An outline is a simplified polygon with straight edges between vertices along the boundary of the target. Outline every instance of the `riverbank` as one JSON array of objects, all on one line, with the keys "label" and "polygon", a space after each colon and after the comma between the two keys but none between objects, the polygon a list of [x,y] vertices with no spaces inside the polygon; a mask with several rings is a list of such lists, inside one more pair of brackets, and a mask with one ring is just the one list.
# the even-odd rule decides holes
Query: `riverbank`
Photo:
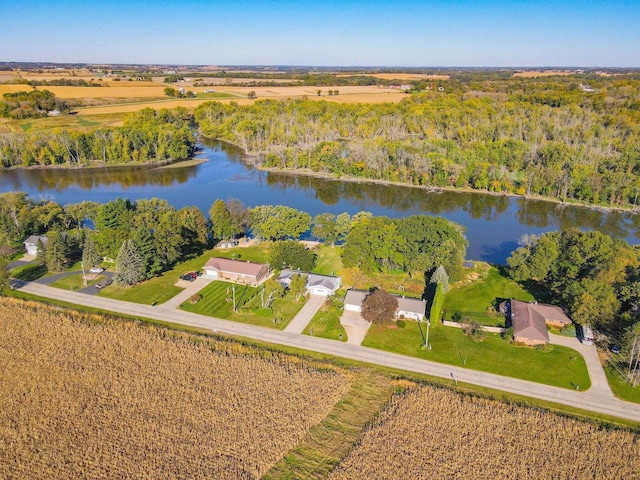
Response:
[{"label": "riverbank", "polygon": [[[640,213],[640,206],[634,208],[628,207],[601,205],[592,204],[570,201],[565,201],[552,197],[548,197],[537,195],[523,195],[507,192],[497,192],[481,189],[474,189],[469,187],[433,186],[418,185],[396,181],[366,178],[347,175],[339,175],[328,173],[318,172],[307,169],[288,170],[275,167],[266,167],[256,162],[250,164],[257,169],[264,171],[288,175],[295,175],[347,182],[372,184],[402,187],[408,187],[423,190],[430,193],[448,192],[459,193],[466,193],[486,195],[490,195],[496,197],[506,197],[547,202],[555,204],[559,207],[581,207],[604,212],[616,211],[634,214]],[[242,154],[248,157],[258,157],[254,154]]]},{"label": "riverbank", "polygon": [[0,169],[0,171],[29,170],[93,170],[118,169],[127,168],[155,170],[181,168],[195,166],[203,163],[209,160],[202,158],[191,158],[191,159],[156,162],[128,163],[104,164],[105,163],[78,165],[59,164],[51,165],[33,165],[27,166],[15,165]]},{"label": "riverbank", "polygon": [[318,172],[308,169],[299,169],[291,170],[274,167],[266,167],[259,162],[260,154],[246,152],[241,146],[226,140],[207,137],[200,132],[202,138],[228,144],[239,150],[244,158],[255,168],[262,171],[310,177],[356,183],[361,183],[405,187],[424,190],[430,193],[446,192],[461,193],[468,193],[517,198],[547,202],[555,204],[561,208],[566,206],[581,207],[603,212],[616,211],[633,214],[640,213],[640,206],[633,207],[629,205],[628,207],[590,204],[572,200],[566,201],[553,197],[549,197],[540,195],[520,194],[509,192],[495,192],[487,190],[467,187],[417,185],[403,182],[359,177],[348,175],[338,175],[330,173]]}]

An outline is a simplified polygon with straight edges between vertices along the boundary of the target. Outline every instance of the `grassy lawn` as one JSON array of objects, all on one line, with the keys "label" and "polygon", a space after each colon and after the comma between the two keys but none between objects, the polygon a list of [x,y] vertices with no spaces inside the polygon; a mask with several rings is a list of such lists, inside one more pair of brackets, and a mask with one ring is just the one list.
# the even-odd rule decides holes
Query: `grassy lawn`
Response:
[{"label": "grassy lawn", "polygon": [[[458,288],[453,287],[446,295],[444,303],[445,319],[449,320],[458,311],[463,317],[467,316],[484,325],[504,326],[504,315],[498,313],[496,309],[496,302],[512,298],[524,301],[533,301],[534,297],[526,291],[517,283],[501,273],[496,267],[490,267],[486,275]],[[488,312],[495,312],[495,315]]]},{"label": "grassy lawn", "polygon": [[105,277],[104,275],[100,275],[95,279],[87,282],[86,286],[84,284],[81,272],[76,275],[70,275],[62,278],[49,285],[56,288],[68,290],[78,290],[94,284],[104,279]]},{"label": "grassy lawn", "polygon": [[330,245],[320,244],[314,251],[316,254],[316,266],[312,272],[325,275],[339,275],[339,271],[342,270],[343,266],[341,255],[342,247],[331,247]]},{"label": "grassy lawn", "polygon": [[143,304],[159,304],[165,302],[179,293],[182,289],[174,285],[180,277],[189,271],[200,271],[207,261],[214,256],[229,258],[234,258],[261,262],[266,260],[268,243],[245,248],[236,248],[227,250],[211,249],[198,256],[178,264],[172,269],[156,277],[131,287],[119,287],[112,284],[101,291],[98,295],[125,301]]},{"label": "grassy lawn", "polygon": [[293,296],[288,295],[274,300],[271,308],[260,308],[260,288],[236,285],[236,302],[239,307],[237,312],[233,312],[233,302],[226,300],[232,298],[232,283],[213,281],[198,293],[203,297],[196,305],[186,302],[181,306],[184,310],[195,313],[265,327],[284,329],[304,305],[304,301],[296,302]]},{"label": "grassy lawn", "polygon": [[237,247],[229,249],[217,249],[211,250],[207,258],[207,259],[212,256],[235,259],[240,260],[244,260],[261,263],[268,263],[269,242],[261,242],[263,243],[253,245],[248,247]]},{"label": "grassy lawn", "polygon": [[30,264],[25,265],[15,268],[11,272],[11,276],[19,280],[26,281],[32,281],[42,277],[48,272],[46,266],[37,264],[30,263]]},{"label": "grassy lawn", "polygon": [[605,367],[605,371],[609,385],[615,396],[623,400],[636,403],[640,403],[640,386],[633,387],[610,365]]},{"label": "grassy lawn", "polygon": [[569,348],[554,345],[552,351],[544,353],[533,348],[511,345],[497,334],[487,334],[483,341],[477,341],[464,334],[460,329],[438,325],[431,328],[429,342],[432,346],[431,350],[420,349],[423,341],[416,322],[407,321],[400,324],[399,328],[392,329],[387,326],[372,325],[362,345],[400,354],[497,374],[574,390],[576,385],[585,390],[591,386],[584,360],[580,354]]},{"label": "grassy lawn", "polygon": [[326,302],[317,313],[313,317],[302,333],[308,335],[335,340],[341,340],[346,342],[348,338],[345,330],[340,323],[341,310],[333,301],[328,306]]}]

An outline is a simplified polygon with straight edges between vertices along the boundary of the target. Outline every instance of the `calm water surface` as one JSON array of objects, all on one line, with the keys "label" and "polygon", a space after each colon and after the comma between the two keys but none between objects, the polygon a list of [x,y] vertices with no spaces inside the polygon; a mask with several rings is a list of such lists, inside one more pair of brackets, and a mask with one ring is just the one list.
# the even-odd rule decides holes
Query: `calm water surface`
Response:
[{"label": "calm water surface", "polygon": [[128,167],[76,170],[13,170],[0,173],[0,191],[23,191],[36,199],[50,199],[63,204],[88,200],[103,203],[122,196],[132,200],[155,197],[164,198],[177,208],[192,205],[199,207],[205,214],[216,199],[238,198],[248,207],[263,204],[284,204],[313,214],[325,212],[353,214],[361,210],[392,217],[402,217],[417,214],[439,215],[465,226],[469,245],[467,257],[503,264],[522,235],[575,227],[600,230],[634,244],[640,239],[640,215],[620,212],[606,212],[579,207],[563,206],[548,202],[476,193],[430,192],[417,188],[346,182],[260,171],[244,163],[240,151],[224,143],[205,141],[200,157],[209,160],[197,166],[169,169],[148,169]]}]

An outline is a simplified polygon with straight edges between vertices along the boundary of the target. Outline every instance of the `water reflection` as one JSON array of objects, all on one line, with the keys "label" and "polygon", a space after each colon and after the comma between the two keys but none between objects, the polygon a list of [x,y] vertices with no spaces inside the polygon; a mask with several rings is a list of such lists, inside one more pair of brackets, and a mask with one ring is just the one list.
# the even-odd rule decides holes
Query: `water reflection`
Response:
[{"label": "water reflection", "polygon": [[640,216],[624,212],[612,212],[515,197],[466,192],[433,192],[426,189],[369,183],[348,182],[257,170],[237,147],[212,140],[204,140],[199,155],[208,161],[196,166],[167,169],[154,169],[138,167],[118,167],[106,169],[69,170],[61,169],[0,171],[0,191],[23,191],[35,198],[45,197],[63,204],[89,200],[105,203],[119,196],[134,199],[155,197],[164,198],[177,208],[194,205],[206,213],[216,199],[238,198],[248,207],[263,204],[284,204],[316,215],[323,212],[341,213],[345,211],[351,214],[364,210],[380,215],[399,217],[418,214],[439,215],[463,225],[469,242],[468,257],[503,264],[523,234],[541,234],[546,231],[573,228],[600,230],[635,244],[640,236]]},{"label": "water reflection", "polygon": [[179,184],[183,184],[196,175],[197,166],[189,167],[167,168],[133,167],[119,167],[80,169],[46,169],[10,170],[2,174],[1,181],[11,184],[14,190],[21,191],[35,191],[39,192],[52,191],[60,192],[72,187],[76,187],[85,190],[97,189],[101,187],[117,185],[125,190],[137,186],[148,186],[168,187]]}]

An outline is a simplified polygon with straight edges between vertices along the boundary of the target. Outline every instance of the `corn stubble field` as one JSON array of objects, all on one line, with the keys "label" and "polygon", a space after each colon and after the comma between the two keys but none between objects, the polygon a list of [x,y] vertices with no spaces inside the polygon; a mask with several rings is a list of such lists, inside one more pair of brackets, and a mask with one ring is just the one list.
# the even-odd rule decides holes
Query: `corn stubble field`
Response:
[{"label": "corn stubble field", "polygon": [[328,478],[335,480],[362,478],[371,479],[529,479],[640,479],[640,438],[629,431],[603,429],[593,424],[526,407],[512,406],[493,400],[462,395],[447,390],[431,387],[412,387],[402,394],[396,395],[374,423],[362,436],[358,445]]},{"label": "corn stubble field", "polygon": [[350,375],[326,369],[320,370],[292,356],[253,352],[237,343],[218,342],[202,345],[198,337],[107,320],[96,315],[76,313],[10,299],[0,298],[0,416],[0,478],[23,479],[52,478],[232,478],[237,479],[258,478],[304,438],[310,427],[320,422],[349,387]]}]

